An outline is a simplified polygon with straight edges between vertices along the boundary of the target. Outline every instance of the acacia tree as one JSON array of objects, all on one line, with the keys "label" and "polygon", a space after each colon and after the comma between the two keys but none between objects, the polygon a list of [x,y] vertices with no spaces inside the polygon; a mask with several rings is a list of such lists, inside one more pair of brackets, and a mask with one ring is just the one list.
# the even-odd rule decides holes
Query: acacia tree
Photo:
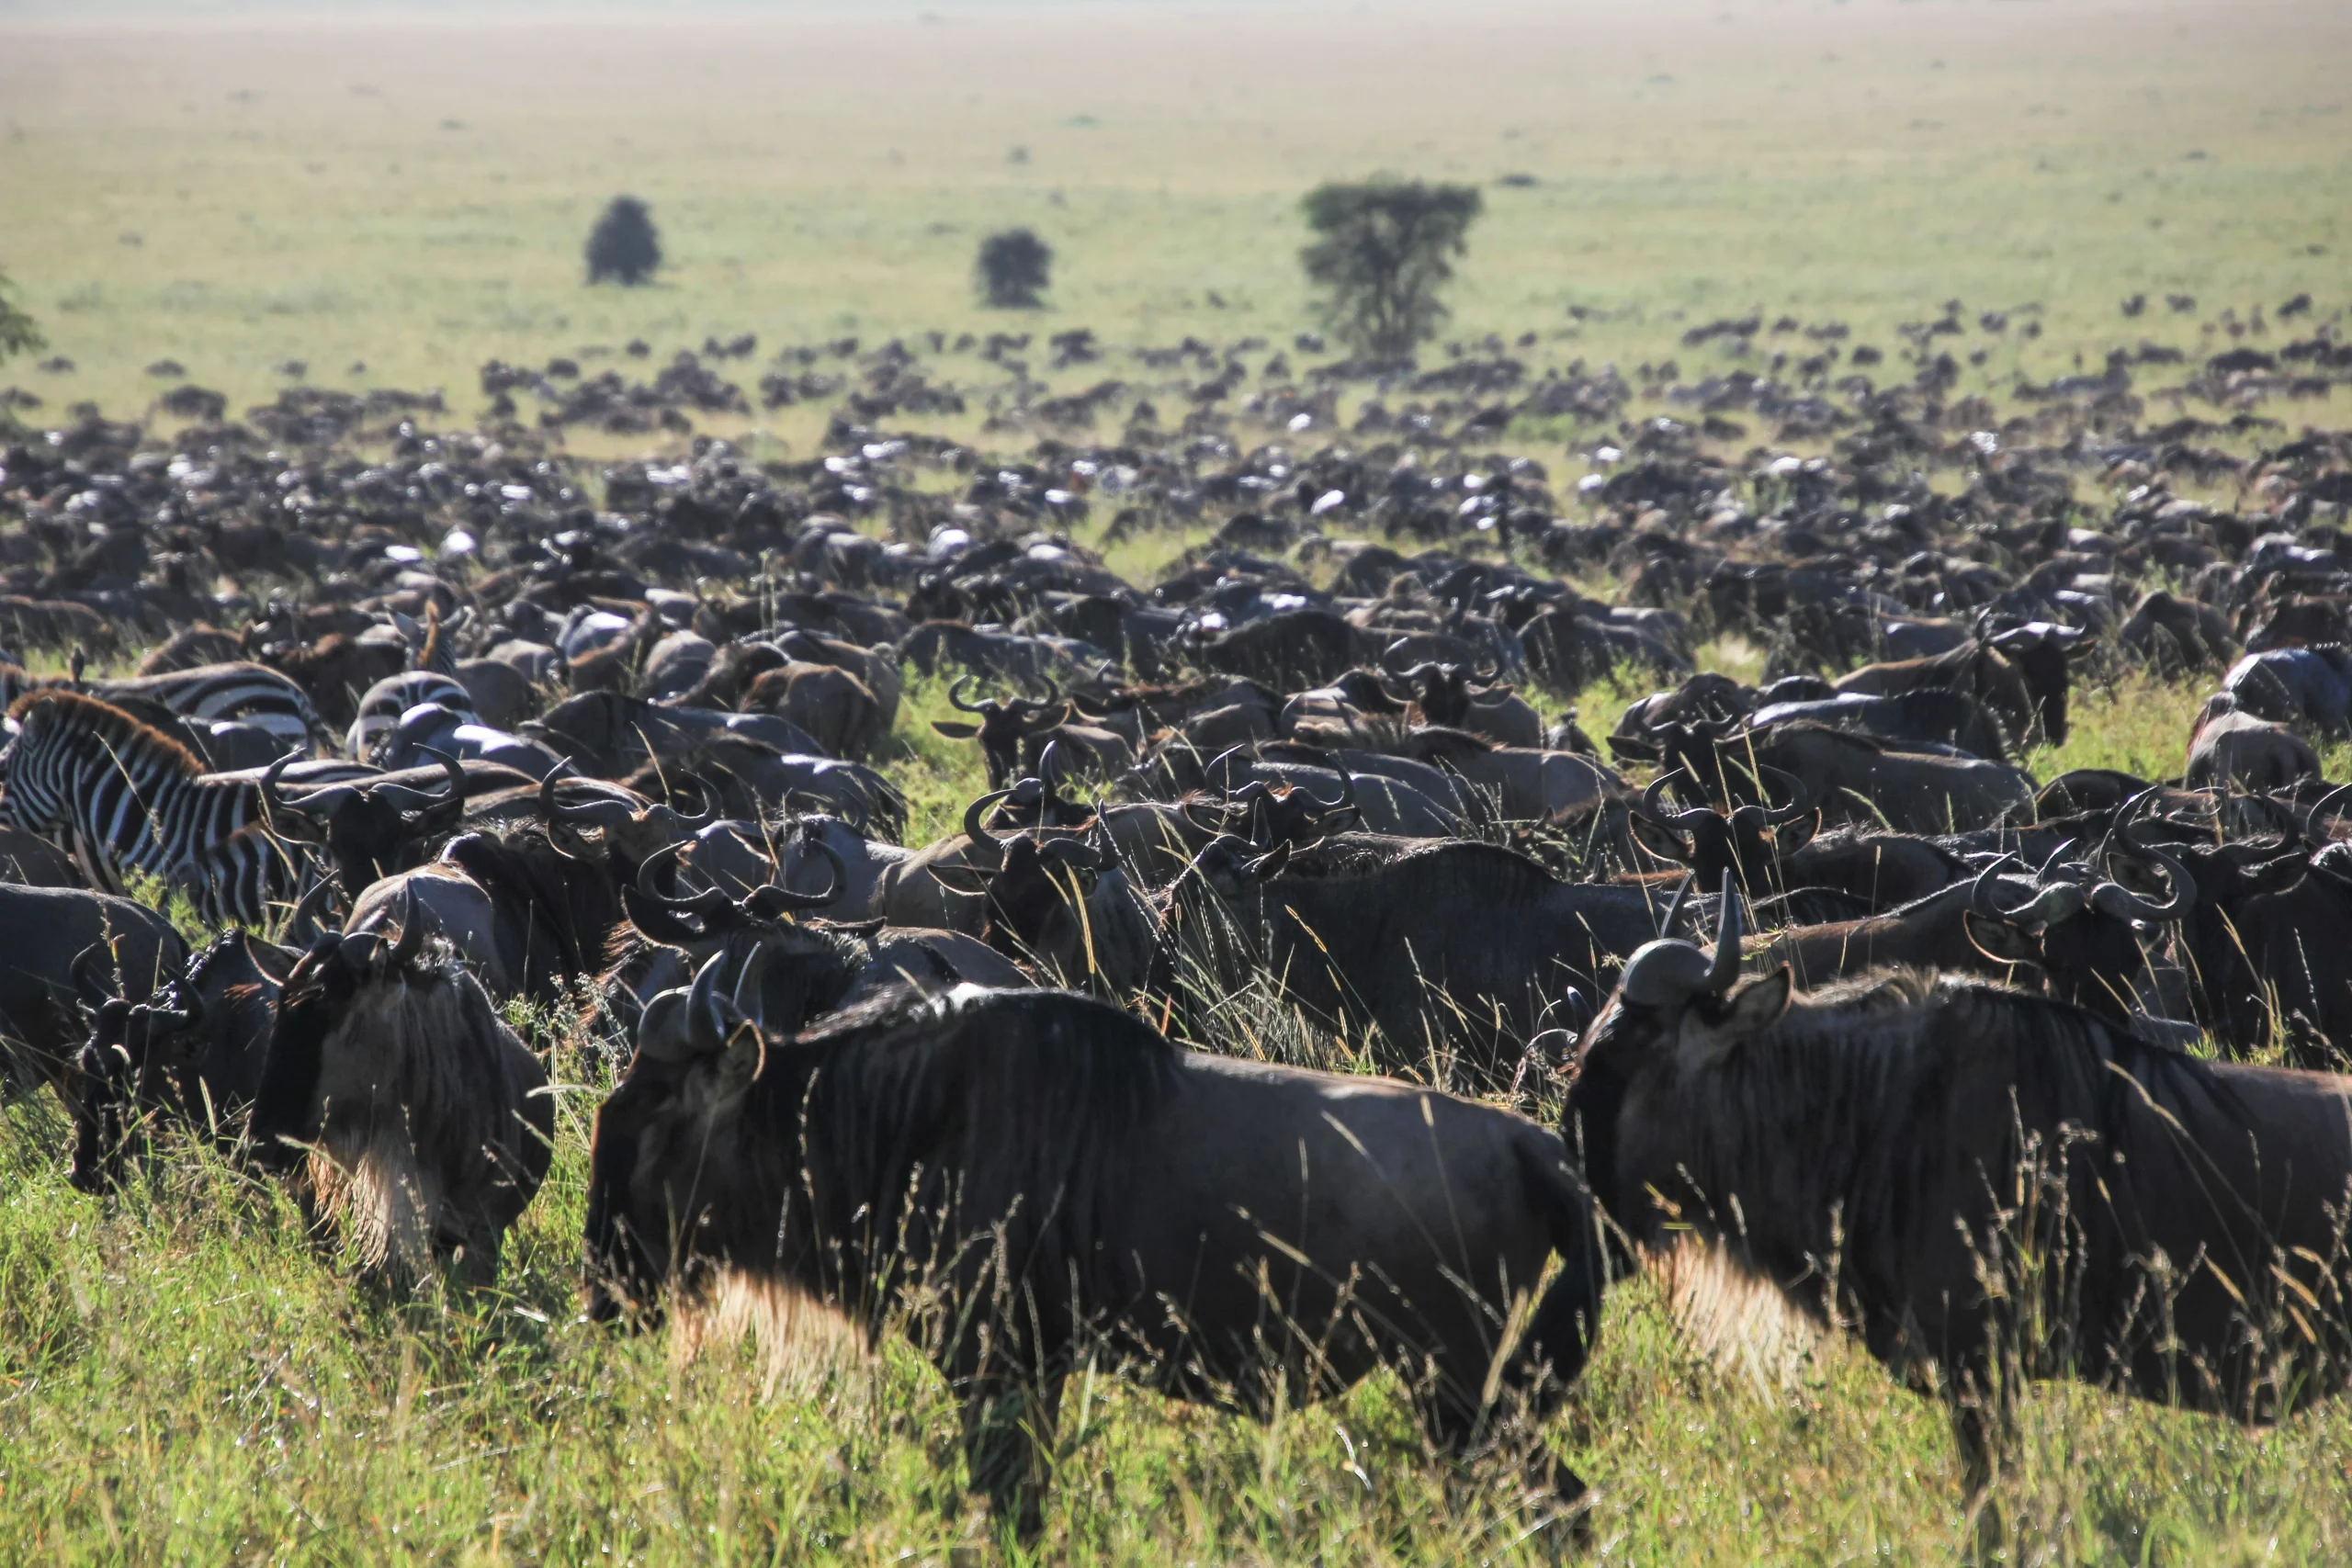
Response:
[{"label": "acacia tree", "polygon": [[0,363],[17,354],[35,352],[46,346],[46,341],[31,316],[14,304],[7,297],[14,286],[5,273],[0,273]]},{"label": "acacia tree", "polygon": [[1453,260],[1465,252],[1465,231],[1482,210],[1482,196],[1474,186],[1401,180],[1383,175],[1361,183],[1325,183],[1304,198],[1303,211],[1317,238],[1300,254],[1307,277],[1324,291],[1319,311],[1329,330],[1360,354],[1382,362],[1402,362],[1449,314],[1437,294],[1453,275]]},{"label": "acacia tree", "polygon": [[611,278],[626,286],[641,285],[662,263],[659,237],[645,202],[625,194],[613,198],[593,229],[586,246],[589,282],[593,285]]},{"label": "acacia tree", "polygon": [[986,304],[991,308],[1023,309],[1039,307],[1042,294],[1049,288],[1053,249],[1026,227],[1001,231],[985,238],[978,251],[976,274]]}]

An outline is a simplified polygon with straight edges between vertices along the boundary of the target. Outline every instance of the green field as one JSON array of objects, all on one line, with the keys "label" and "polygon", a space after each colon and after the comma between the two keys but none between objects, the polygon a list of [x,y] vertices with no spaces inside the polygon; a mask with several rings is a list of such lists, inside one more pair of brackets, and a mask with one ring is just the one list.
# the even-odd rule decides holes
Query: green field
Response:
[{"label": "green field", "polygon": [[[239,407],[274,396],[292,359],[320,386],[446,388],[456,423],[480,413],[479,364],[546,360],[645,338],[657,355],[752,331],[762,353],[725,372],[744,382],[787,344],[1091,326],[1113,354],[1050,380],[1133,379],[1127,346],[1290,335],[1310,325],[1296,198],[1317,180],[1379,170],[1480,183],[1488,201],[1453,296],[1456,337],[1539,335],[1539,364],[1667,359],[1688,325],[1748,310],[1846,322],[1874,342],[1957,299],[2044,327],[1989,339],[1967,385],[1994,392],[2150,339],[2198,356],[2230,344],[2226,324],[2308,289],[2327,315],[2352,295],[2352,9],[2338,4],[1677,4],[996,9],[702,12],[557,27],[515,14],[159,24],[150,10],[0,20],[0,264],[73,372],[0,367],[53,414],[85,398],[127,417],[169,386],[144,368],[167,356]],[[514,1239],[498,1292],[391,1301],[352,1283],[274,1190],[192,1151],[110,1203],[68,1188],[62,1117],[47,1100],[13,1105],[0,1126],[0,1562],[1434,1563],[1538,1561],[1500,1461],[1455,1476],[1426,1456],[1390,1382],[1260,1426],[1101,1382],[1073,1392],[1044,1543],[1027,1558],[999,1544],[961,1483],[946,1390],[902,1345],[875,1358],[819,1339],[766,1362],[746,1343],[680,1348],[587,1325],[576,1302],[587,1126],[600,1078],[563,1020],[534,1021],[569,1084],[556,1171]],[[1546,1439],[1598,1489],[1589,1556],[1602,1562],[1949,1562],[1972,1539],[1942,1416],[1837,1344],[1770,1380],[1720,1366],[1686,1341],[1648,1282],[1615,1290],[1597,1359]],[[2352,1416],[2342,1405],[2252,1433],[2065,1388],[2029,1400],[2022,1453],[1998,1495],[2013,1563],[2331,1563],[2352,1560]],[[2126,682],[2080,698],[2074,741],[2032,764],[2172,773],[2202,689]],[[943,828],[979,785],[975,758],[928,732],[945,695],[924,688],[905,706],[892,764],[927,828]],[[579,249],[596,210],[622,189],[651,201],[672,262],[650,288],[586,288]],[[1049,307],[1012,316],[976,307],[969,265],[981,234],[1029,223],[1061,254]],[[697,425],[809,456],[826,407]],[[983,396],[1005,372],[949,354],[940,376]],[[2199,307],[2122,319],[2120,298],[2177,292]],[[1269,1014],[1216,1043],[1247,1053],[1288,1026]],[[580,431],[571,446],[599,457],[658,444]],[[1115,558],[1136,575],[1178,547],[1162,536]],[[1557,462],[1558,432],[1504,444]],[[2340,424],[2324,402],[2267,413]]]},{"label": "green field", "polygon": [[[493,4],[470,29],[438,11],[396,27],[365,8],[336,28],[227,22],[173,31],[94,4],[67,23],[0,20],[0,260],[76,373],[9,372],[40,395],[135,412],[160,389],[143,367],[167,355],[239,405],[274,394],[288,359],[327,386],[441,387],[468,408],[484,358],[528,363],[641,336],[659,352],[755,331],[764,350],[842,337],[1089,326],[1114,344],[1287,336],[1309,323],[1296,200],[1316,181],[1383,170],[1481,183],[1488,201],[1454,296],[1461,335],[1541,333],[1550,358],[1655,360],[1687,322],[1753,310],[1850,321],[1865,340],[1941,307],[2039,312],[2046,336],[2002,344],[1987,373],[2056,371],[2076,353],[2152,338],[2196,350],[2216,312],[2341,294],[2352,242],[2352,14],[2328,2],[1771,5],[1755,0],[1510,7],[1466,6],[1176,9],[1155,6],[816,10],[765,23],[729,11],[555,28]],[[580,246],[602,202],[623,189],[650,200],[673,263],[648,289],[585,288]],[[1013,319],[977,309],[969,268],[980,235],[1018,222],[1035,226],[1061,254],[1049,309]],[[2120,320],[2120,298],[2196,294],[2199,315]],[[790,417],[756,422],[805,450],[820,425]]]}]

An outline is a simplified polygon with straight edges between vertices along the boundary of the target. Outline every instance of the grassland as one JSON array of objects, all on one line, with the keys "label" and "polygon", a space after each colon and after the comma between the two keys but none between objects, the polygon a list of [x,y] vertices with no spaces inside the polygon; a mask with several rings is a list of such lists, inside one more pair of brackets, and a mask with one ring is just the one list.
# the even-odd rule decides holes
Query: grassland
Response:
[{"label": "grassland", "polygon": [[[2212,312],[2341,291],[2352,206],[2351,16],[2325,2],[1791,6],[1755,0],[1564,6],[989,8],[805,10],[768,22],[729,11],[553,28],[493,6],[477,26],[361,8],[344,21],[166,27],[95,1],[65,20],[0,21],[0,260],[76,374],[12,373],[39,393],[133,412],[160,389],[143,367],[169,356],[240,405],[273,393],[289,359],[325,385],[441,386],[466,410],[485,357],[526,363],[643,337],[661,353],[749,330],[765,345],[970,330],[1091,327],[1116,344],[1287,336],[1309,323],[1296,197],[1317,180],[1382,169],[1480,183],[1489,200],[1454,295],[1460,334],[1539,333],[1551,358],[1655,359],[1686,322],[1752,310],[1849,321],[1866,339],[1954,299],[2043,322],[2038,344],[2010,337],[1985,375],[2053,372],[2078,352],[2152,337],[2194,350]],[[626,188],[652,202],[672,263],[651,288],[585,288],[579,249],[603,200]],[[976,308],[969,266],[980,234],[1014,222],[1036,226],[1061,255],[1049,309],[1012,318]],[[2120,321],[2118,299],[2196,294],[2202,316]],[[751,421],[806,450],[817,414]]]},{"label": "grassland", "polygon": [[[1988,388],[2146,337],[2199,352],[2214,316],[2312,291],[2340,304],[2352,200],[2352,16],[2324,4],[1788,6],[1739,0],[1700,6],[1166,12],[1137,8],[704,16],[568,28],[423,20],[160,28],[99,12],[0,25],[0,259],[74,373],[6,372],[45,398],[135,412],[162,387],[143,367],[168,355],[239,404],[271,396],[289,358],[325,385],[447,387],[457,420],[476,412],[475,367],[648,339],[661,353],[752,330],[764,347],[837,337],[1091,326],[1113,344],[1287,335],[1307,323],[1295,198],[1316,179],[1382,167],[1485,184],[1490,201],[1454,297],[1460,335],[1540,333],[1547,360],[1658,358],[1690,322],[1760,307],[1882,335],[1952,298],[2044,324],[1973,374]],[[352,1284],[278,1195],[198,1150],[172,1153],[147,1185],[105,1203],[70,1190],[54,1106],[28,1100],[0,1115],[0,1562],[971,1562],[1012,1560],[961,1491],[946,1392],[910,1351],[812,1344],[779,1366],[729,1343],[694,1358],[582,1323],[575,1300],[587,1121],[605,1073],[565,1019],[534,1021],[569,1092],[554,1176],[523,1223],[497,1292],[391,1301]],[[1605,1563],[1948,1562],[1968,1540],[1942,1420],[1845,1347],[1824,1347],[1783,1385],[1721,1368],[1686,1342],[1646,1282],[1614,1291],[1597,1360],[1547,1438],[1599,1489],[1590,1556]],[[1532,1560],[1507,1481],[1430,1463],[1385,1382],[1262,1427],[1099,1381],[1074,1407],[1039,1562],[1420,1563]],[[2338,1407],[2253,1433],[2063,1388],[2035,1397],[2002,1502],[2012,1562],[2327,1563],[2352,1558],[2352,1417]],[[2172,772],[2200,689],[2125,679],[2079,697],[2075,738],[2032,764]],[[620,188],[652,200],[673,263],[650,289],[582,288],[578,246],[598,205]],[[974,308],[967,265],[982,231],[1035,224],[1063,255],[1050,308],[1009,321]],[[944,829],[978,785],[971,750],[929,735],[939,692],[907,703],[892,769],[911,795],[916,836]],[[822,414],[796,410],[718,428],[807,453]],[[2120,320],[2119,297],[2197,293],[2199,312]],[[1291,1026],[1245,1013],[1221,1048],[1250,1051]]]}]

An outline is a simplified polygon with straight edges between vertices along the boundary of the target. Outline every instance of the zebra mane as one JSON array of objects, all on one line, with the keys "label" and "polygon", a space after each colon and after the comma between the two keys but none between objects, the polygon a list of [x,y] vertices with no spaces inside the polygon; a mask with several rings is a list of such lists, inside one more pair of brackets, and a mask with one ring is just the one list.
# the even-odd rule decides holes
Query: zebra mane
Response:
[{"label": "zebra mane", "polygon": [[24,694],[11,705],[6,716],[21,725],[27,724],[34,711],[46,705],[54,709],[59,722],[91,732],[110,748],[124,750],[141,749],[167,758],[181,773],[191,779],[205,773],[205,766],[186,745],[119,708],[85,694],[69,691],[43,688]]}]

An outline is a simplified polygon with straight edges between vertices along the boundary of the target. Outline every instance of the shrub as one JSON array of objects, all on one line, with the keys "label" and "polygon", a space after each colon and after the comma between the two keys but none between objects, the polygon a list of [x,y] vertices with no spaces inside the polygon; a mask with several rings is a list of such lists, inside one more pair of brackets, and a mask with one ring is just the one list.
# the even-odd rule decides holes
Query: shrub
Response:
[{"label": "shrub", "polygon": [[46,340],[30,316],[13,303],[7,297],[13,287],[6,273],[0,273],[0,362],[5,362],[10,355],[38,351],[46,345]]},{"label": "shrub", "polygon": [[1316,238],[1300,255],[1309,279],[1326,292],[1320,309],[1329,330],[1360,354],[1383,362],[1404,362],[1418,344],[1430,336],[1448,313],[1437,292],[1453,276],[1452,260],[1465,251],[1465,231],[1483,208],[1480,193],[1472,186],[1403,181],[1385,175],[1360,183],[1328,183],[1310,193],[1301,205]]},{"label": "shrub", "polygon": [[592,285],[610,279],[626,286],[637,286],[646,281],[662,262],[659,237],[644,201],[624,195],[614,197],[594,226],[587,243],[588,280]]},{"label": "shrub", "polygon": [[978,278],[986,304],[992,308],[1036,308],[1042,304],[1041,294],[1049,288],[1053,249],[1025,226],[989,235],[980,245],[977,265]]}]

